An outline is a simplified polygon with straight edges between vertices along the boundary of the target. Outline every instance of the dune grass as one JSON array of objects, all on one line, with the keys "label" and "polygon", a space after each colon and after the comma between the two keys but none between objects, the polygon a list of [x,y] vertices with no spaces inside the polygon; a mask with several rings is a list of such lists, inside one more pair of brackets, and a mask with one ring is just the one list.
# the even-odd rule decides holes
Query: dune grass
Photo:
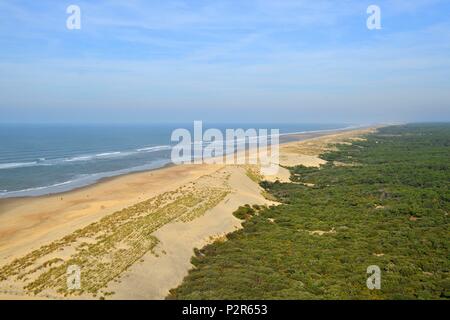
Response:
[{"label": "dune grass", "polygon": [[[211,186],[197,182],[181,187],[175,191],[164,193],[158,196],[116,212],[101,219],[60,239],[42,247],[0,268],[0,281],[11,280],[17,280],[23,282],[25,291],[34,294],[39,294],[43,292],[55,292],[65,296],[87,294],[95,296],[111,281],[116,279],[148,252],[152,252],[159,241],[152,234],[155,230],[172,221],[188,222],[202,215],[209,209],[215,206],[226,197],[230,190],[227,184],[227,177],[223,177],[223,186]],[[67,290],[67,270],[70,265],[78,265],[81,270],[81,290]],[[210,179],[206,177],[202,180]]]}]

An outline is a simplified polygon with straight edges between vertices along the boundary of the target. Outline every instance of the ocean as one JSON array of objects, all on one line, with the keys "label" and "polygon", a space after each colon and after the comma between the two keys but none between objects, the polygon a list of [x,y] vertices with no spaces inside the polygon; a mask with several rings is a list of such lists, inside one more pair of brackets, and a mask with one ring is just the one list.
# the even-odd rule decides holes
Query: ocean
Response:
[{"label": "ocean", "polygon": [[[31,196],[36,196],[67,191],[94,183],[103,178],[116,176],[128,173],[160,168],[171,163],[170,159],[171,149],[177,142],[171,142],[172,131],[177,128],[185,128],[192,132],[193,122],[184,124],[118,125],[34,124],[0,124],[0,198]],[[348,128],[349,124],[203,124],[204,130],[211,128],[220,129],[224,134],[226,128],[235,129],[239,128],[272,129],[279,129],[281,134],[339,129]]]}]

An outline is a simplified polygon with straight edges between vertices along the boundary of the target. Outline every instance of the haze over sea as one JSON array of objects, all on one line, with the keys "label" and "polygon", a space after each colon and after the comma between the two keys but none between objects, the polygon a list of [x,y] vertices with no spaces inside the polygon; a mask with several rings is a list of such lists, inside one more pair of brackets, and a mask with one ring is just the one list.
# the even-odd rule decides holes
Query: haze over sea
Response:
[{"label": "haze over sea", "polygon": [[[0,124],[0,198],[41,195],[66,191],[91,184],[103,178],[115,176],[127,173],[160,168],[171,163],[170,157],[171,149],[177,142],[171,142],[172,131],[177,128],[186,128],[192,132],[193,124],[189,123],[182,124],[120,125],[116,124],[112,125],[101,124],[97,125],[55,124]],[[208,128],[219,128],[225,135],[225,129],[249,128],[262,129],[279,129],[281,134],[316,131],[345,128],[351,125],[345,124],[258,124],[203,124],[204,130]]]}]

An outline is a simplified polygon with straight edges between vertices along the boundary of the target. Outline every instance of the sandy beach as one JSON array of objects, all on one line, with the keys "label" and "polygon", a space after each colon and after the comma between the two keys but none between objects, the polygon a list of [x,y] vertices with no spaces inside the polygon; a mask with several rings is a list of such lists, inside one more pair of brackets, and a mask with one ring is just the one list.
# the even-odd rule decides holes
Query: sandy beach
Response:
[{"label": "sandy beach", "polygon": [[[273,205],[277,204],[265,198],[255,178],[255,167],[244,165],[201,164],[172,166],[156,170],[130,174],[105,180],[90,186],[64,193],[39,197],[6,199],[0,200],[0,299],[36,298],[41,299],[162,299],[167,296],[169,290],[179,284],[192,266],[190,260],[194,248],[199,248],[210,242],[222,239],[224,235],[240,227],[240,222],[231,213],[243,204]],[[302,165],[309,166],[319,166],[326,162],[317,156],[326,150],[330,150],[335,143],[347,143],[363,134],[373,131],[374,127],[311,135],[297,135],[299,140],[280,145],[280,169],[276,175],[263,177],[267,180],[289,182],[289,171],[284,166]],[[82,290],[72,293],[65,290],[65,278],[67,266],[76,262],[82,266]]]}]

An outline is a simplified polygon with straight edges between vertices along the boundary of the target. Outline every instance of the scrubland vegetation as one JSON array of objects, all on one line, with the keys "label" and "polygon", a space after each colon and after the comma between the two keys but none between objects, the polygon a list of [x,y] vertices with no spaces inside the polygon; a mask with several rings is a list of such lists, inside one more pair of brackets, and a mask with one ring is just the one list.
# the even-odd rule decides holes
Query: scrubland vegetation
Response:
[{"label": "scrubland vegetation", "polygon": [[[450,189],[450,124],[415,124],[382,128],[362,139],[337,145],[335,149],[321,155],[328,163],[319,168],[294,167],[290,169],[292,183],[261,182],[261,187],[283,204],[266,208],[240,207],[234,215],[243,220],[243,228],[228,235],[228,240],[213,243],[195,252],[192,262],[195,266],[179,287],[170,291],[169,299],[450,299],[450,238],[449,233]],[[369,290],[366,285],[367,269],[371,264],[381,267],[381,290]]]}]

